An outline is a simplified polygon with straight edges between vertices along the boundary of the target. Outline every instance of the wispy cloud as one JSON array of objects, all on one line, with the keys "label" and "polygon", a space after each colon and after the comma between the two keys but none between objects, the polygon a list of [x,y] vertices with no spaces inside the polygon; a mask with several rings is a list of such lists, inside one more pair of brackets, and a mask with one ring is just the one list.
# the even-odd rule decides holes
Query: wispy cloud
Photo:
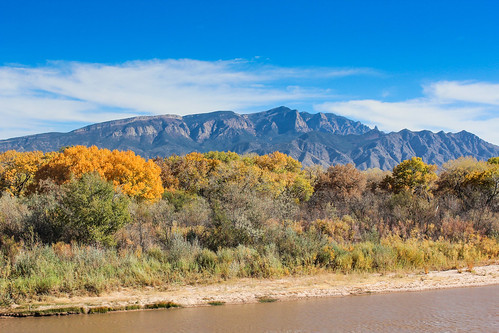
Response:
[{"label": "wispy cloud", "polygon": [[264,107],[290,103],[333,98],[331,90],[298,85],[301,79],[338,78],[355,75],[372,75],[376,72],[370,69],[288,68],[264,65],[244,60],[216,61],[211,62],[187,59],[169,60],[136,61],[113,65],[72,62],[52,62],[40,67],[8,66],[0,67],[0,114],[4,120],[0,125],[1,138],[46,131],[40,124],[75,122],[90,123],[141,114],[163,114],[172,113],[181,115],[219,110],[249,111]]},{"label": "wispy cloud", "polygon": [[425,87],[425,93],[430,96],[443,103],[465,102],[494,105],[499,105],[499,84],[496,84],[484,82],[472,82],[466,81],[462,82],[458,81],[441,81],[429,85]]},{"label": "wispy cloud", "polygon": [[[118,64],[102,64],[58,61],[35,67],[8,65],[0,67],[0,139],[10,137],[49,131],[75,129],[78,125],[140,115],[175,114],[183,115],[221,110],[233,110],[241,112],[257,111],[280,105],[314,105],[315,110],[332,112],[358,120],[386,131],[397,131],[404,128],[415,130],[429,129],[433,130],[458,131],[463,129],[470,131],[491,142],[499,144],[499,84],[473,81],[438,81],[422,87],[422,97],[394,102],[370,99],[352,99],[338,93],[356,94],[356,91],[339,91],[328,89],[338,79],[355,76],[384,76],[377,71],[367,68],[299,68],[271,66],[260,62],[237,59],[224,61],[201,61],[189,59],[170,59],[166,60],[134,61]],[[386,98],[392,95],[385,88]]]},{"label": "wispy cloud", "polygon": [[423,87],[424,96],[420,98],[394,102],[387,102],[376,100],[353,100],[321,103],[314,106],[317,111],[331,112],[363,121],[372,126],[376,125],[386,131],[398,131],[404,128],[415,130],[429,129],[438,131],[442,130],[456,132],[462,130],[466,130],[478,135],[484,139],[499,145],[499,89],[499,84],[480,82],[439,81]]}]

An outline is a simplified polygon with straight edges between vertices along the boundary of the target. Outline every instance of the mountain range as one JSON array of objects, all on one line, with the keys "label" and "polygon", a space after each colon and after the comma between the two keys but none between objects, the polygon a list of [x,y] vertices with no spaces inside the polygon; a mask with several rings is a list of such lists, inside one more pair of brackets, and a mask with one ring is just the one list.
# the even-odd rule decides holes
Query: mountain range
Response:
[{"label": "mountain range", "polygon": [[422,157],[425,162],[440,165],[448,160],[464,156],[471,156],[481,160],[499,155],[499,146],[493,145],[466,131],[451,133],[424,131],[415,132],[405,129],[398,132],[384,133],[376,128],[372,129],[364,124],[330,113],[317,113],[313,114],[290,109],[286,107],[279,107],[274,109],[258,113],[240,114],[230,111],[222,111],[184,116],[173,115],[143,116],[94,124],[66,133],[47,133],[14,138],[0,141],[0,152],[12,149],[19,151],[56,151],[63,147],[73,145],[95,145],[102,148],[125,150],[132,150],[144,157],[168,156],[172,154],[182,155],[193,151],[204,152],[213,150],[263,154],[278,151],[288,154],[300,161],[305,165],[318,164],[324,165],[352,163],[361,169],[376,167],[387,171],[402,161],[415,156]]}]

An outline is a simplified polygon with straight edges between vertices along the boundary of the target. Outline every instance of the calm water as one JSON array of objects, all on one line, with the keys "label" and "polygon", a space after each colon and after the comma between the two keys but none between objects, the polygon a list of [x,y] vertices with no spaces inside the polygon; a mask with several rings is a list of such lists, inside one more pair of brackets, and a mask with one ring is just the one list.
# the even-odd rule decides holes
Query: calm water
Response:
[{"label": "calm water", "polygon": [[35,332],[70,332],[74,333],[87,332],[95,333],[104,332],[110,333],[117,332],[495,332],[499,332],[499,286],[468,288],[419,292],[317,299],[273,303],[162,310],[57,317],[10,319],[0,319],[0,333]]}]

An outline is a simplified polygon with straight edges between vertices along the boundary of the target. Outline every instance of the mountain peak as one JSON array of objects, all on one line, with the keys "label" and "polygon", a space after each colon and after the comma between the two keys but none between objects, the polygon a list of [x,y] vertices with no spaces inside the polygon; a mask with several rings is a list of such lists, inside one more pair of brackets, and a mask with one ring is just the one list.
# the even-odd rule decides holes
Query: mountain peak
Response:
[{"label": "mountain peak", "polygon": [[284,113],[291,112],[289,111],[297,112],[297,110],[293,110],[285,106],[280,106],[275,108],[274,108],[267,111],[263,111],[263,112],[268,113]]},{"label": "mountain peak", "polygon": [[231,117],[238,116],[240,115],[232,111],[212,111],[214,112],[209,112],[205,113],[188,115],[182,117],[183,119],[196,118],[203,118],[222,117]]},{"label": "mountain peak", "polygon": [[428,131],[415,132],[405,129],[399,132],[385,133],[344,117],[329,113],[314,113],[302,112],[281,106],[270,110],[256,113],[240,114],[230,111],[221,111],[183,116],[173,115],[143,116],[100,123],[84,127],[68,133],[48,133],[4,140],[0,141],[0,151],[12,149],[23,151],[39,150],[46,151],[57,151],[60,147],[74,145],[95,145],[102,148],[125,150],[132,150],[143,157],[167,156],[174,154],[183,154],[195,151],[204,152],[213,150],[263,154],[279,151],[286,153],[299,160],[305,165],[315,163],[324,165],[352,163],[362,169],[373,167],[384,169],[390,169],[405,159],[415,156],[421,157],[428,163],[441,164],[445,161],[463,156],[472,156],[480,160],[485,160],[494,156],[499,156],[499,147],[486,142],[472,134],[464,131],[457,133],[435,133]]}]

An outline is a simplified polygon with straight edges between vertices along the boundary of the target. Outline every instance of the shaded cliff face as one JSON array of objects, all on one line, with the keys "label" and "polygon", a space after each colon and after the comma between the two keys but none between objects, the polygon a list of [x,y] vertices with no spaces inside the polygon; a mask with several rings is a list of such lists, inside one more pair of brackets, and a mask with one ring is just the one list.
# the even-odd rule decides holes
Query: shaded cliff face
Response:
[{"label": "shaded cliff face", "polygon": [[448,160],[464,156],[472,156],[482,160],[499,155],[499,147],[486,142],[468,132],[450,133],[435,133],[428,131],[414,132],[407,130],[391,133],[384,133],[343,117],[332,114],[299,112],[285,107],[280,107],[268,111],[250,114],[239,114],[229,111],[221,111],[210,113],[185,116],[168,115],[145,117],[138,117],[95,124],[67,133],[48,133],[4,140],[0,141],[0,151],[12,149],[23,151],[39,150],[46,151],[54,151],[62,147],[72,145],[95,145],[102,148],[125,150],[132,150],[143,157],[167,156],[173,154],[184,154],[194,151],[204,152],[212,150],[234,151],[241,154],[248,153],[266,154],[278,150],[300,160],[304,165],[319,164],[325,165],[352,163],[362,169],[376,167],[386,170],[391,169],[400,162],[413,156],[422,157],[426,162],[440,165]]}]

